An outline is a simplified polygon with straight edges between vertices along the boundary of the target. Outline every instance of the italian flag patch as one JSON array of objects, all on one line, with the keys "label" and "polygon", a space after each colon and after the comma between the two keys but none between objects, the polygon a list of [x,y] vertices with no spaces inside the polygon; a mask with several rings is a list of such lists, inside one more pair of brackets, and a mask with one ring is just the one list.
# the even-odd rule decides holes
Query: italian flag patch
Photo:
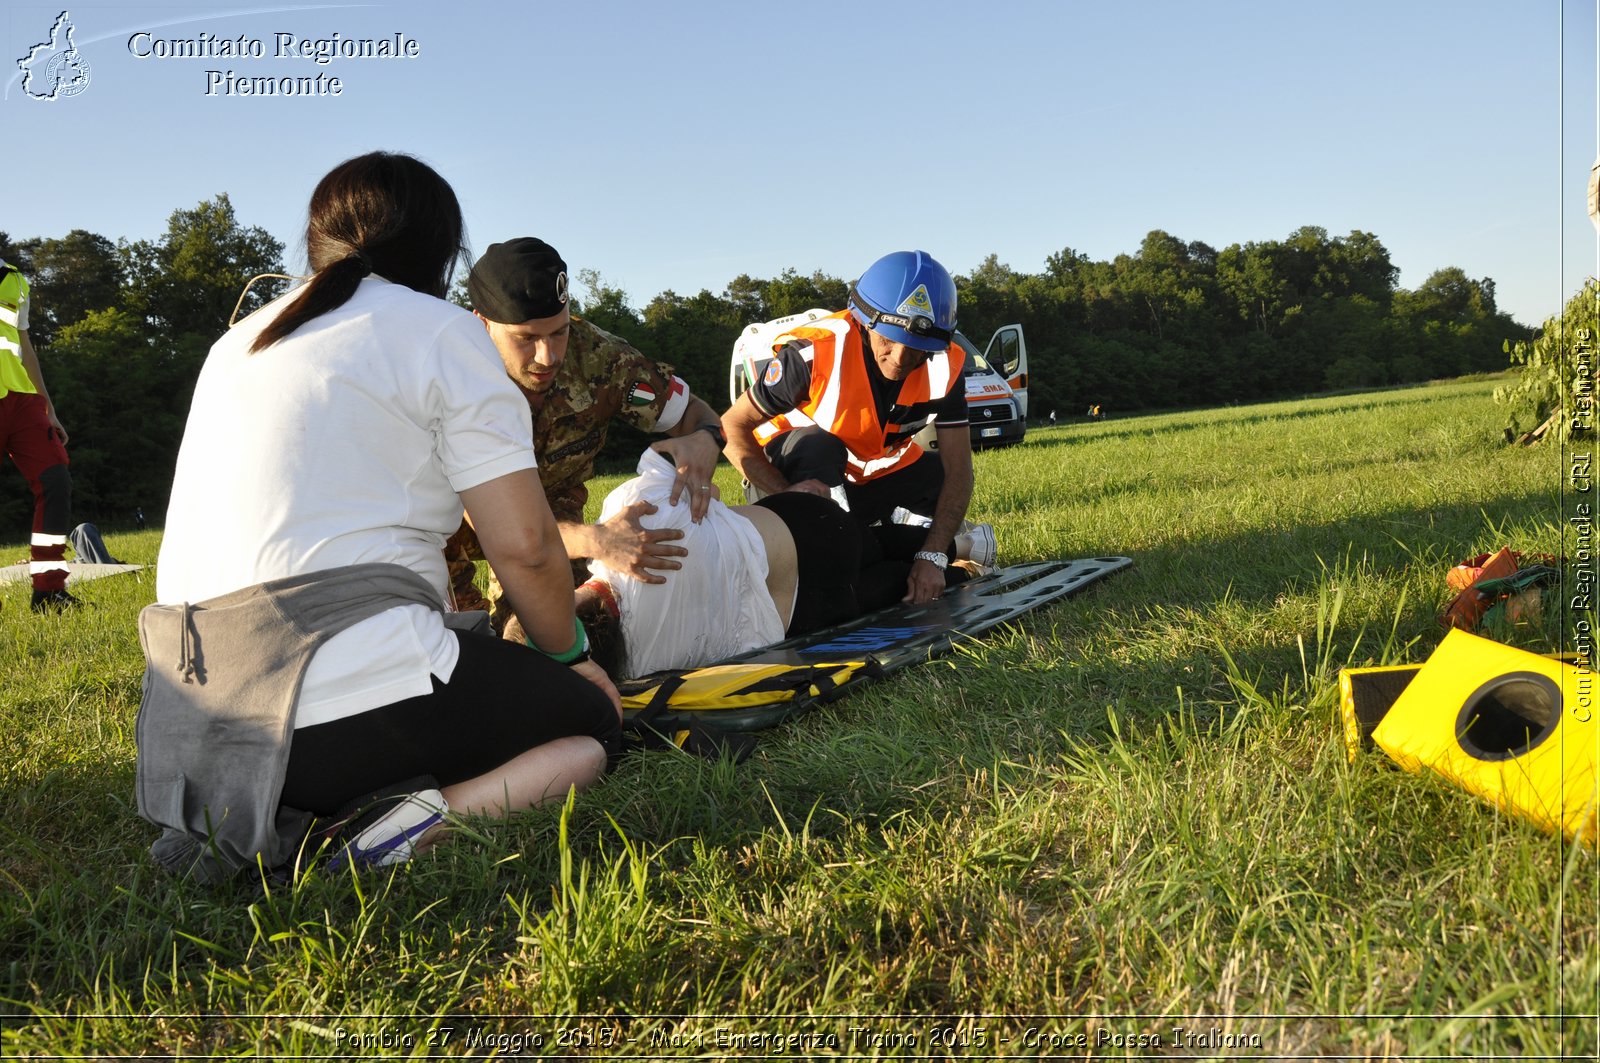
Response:
[{"label": "italian flag patch", "polygon": [[656,393],[648,384],[640,382],[634,385],[628,395],[627,401],[630,406],[644,406],[653,403],[656,399]]}]

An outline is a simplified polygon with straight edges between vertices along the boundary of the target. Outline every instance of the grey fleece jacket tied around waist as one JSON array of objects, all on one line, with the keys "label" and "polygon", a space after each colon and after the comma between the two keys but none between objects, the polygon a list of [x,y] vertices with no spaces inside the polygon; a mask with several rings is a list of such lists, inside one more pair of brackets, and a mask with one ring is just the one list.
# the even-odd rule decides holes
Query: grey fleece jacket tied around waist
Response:
[{"label": "grey fleece jacket tied around waist", "polygon": [[[372,562],[270,581],[202,602],[150,606],[141,611],[139,625],[146,666],[137,725],[136,797],[139,815],[164,830],[150,851],[163,867],[207,883],[222,881],[260,858],[263,867],[275,868],[292,860],[311,823],[311,813],[279,807],[301,681],[316,649],[337,633],[386,610],[411,603],[441,610],[438,594],[421,576],[400,565]],[[447,627],[489,631],[486,613],[445,614]]]}]

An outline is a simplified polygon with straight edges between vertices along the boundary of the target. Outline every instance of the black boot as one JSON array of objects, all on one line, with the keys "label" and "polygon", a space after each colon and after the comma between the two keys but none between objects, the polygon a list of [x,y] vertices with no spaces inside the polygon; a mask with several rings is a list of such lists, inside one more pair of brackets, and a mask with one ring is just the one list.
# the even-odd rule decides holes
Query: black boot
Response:
[{"label": "black boot", "polygon": [[81,607],[86,604],[63,589],[52,591],[33,591],[31,606],[33,612],[38,613],[54,612],[58,613]]}]

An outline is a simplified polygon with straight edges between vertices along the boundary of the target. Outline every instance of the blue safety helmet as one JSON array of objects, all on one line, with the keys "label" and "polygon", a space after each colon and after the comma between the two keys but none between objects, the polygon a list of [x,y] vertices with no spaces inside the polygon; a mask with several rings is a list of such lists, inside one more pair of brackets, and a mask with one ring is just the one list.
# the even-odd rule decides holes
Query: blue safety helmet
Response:
[{"label": "blue safety helmet", "polygon": [[894,341],[920,351],[939,352],[949,348],[956,325],[957,295],[951,276],[944,267],[924,251],[902,251],[887,255],[874,262],[850,290],[849,309],[860,324]]}]

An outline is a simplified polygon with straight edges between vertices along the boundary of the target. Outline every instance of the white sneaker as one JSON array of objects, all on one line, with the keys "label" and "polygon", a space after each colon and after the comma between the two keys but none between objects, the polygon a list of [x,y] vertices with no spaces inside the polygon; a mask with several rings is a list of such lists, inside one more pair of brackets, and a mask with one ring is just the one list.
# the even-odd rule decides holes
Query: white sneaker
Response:
[{"label": "white sneaker", "polygon": [[[423,834],[443,821],[449,809],[440,790],[430,789],[392,799],[395,803],[384,811],[334,855],[329,866],[337,870],[349,862],[359,868],[388,866],[408,861],[416,852],[416,844]],[[368,813],[379,812],[382,804]]]}]

